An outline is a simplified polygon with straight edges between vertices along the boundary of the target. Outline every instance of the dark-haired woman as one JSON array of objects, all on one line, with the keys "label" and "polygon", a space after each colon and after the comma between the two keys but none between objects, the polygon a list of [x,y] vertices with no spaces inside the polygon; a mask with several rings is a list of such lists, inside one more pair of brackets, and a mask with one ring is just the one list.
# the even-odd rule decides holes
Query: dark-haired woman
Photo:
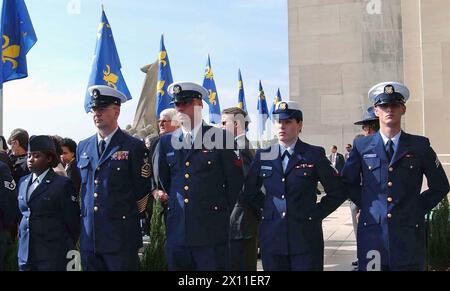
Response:
[{"label": "dark-haired woman", "polygon": [[74,250],[79,236],[80,226],[79,207],[77,201],[77,195],[70,179],[56,174],[53,169],[59,162],[52,139],[48,136],[32,136],[29,141],[29,150],[27,164],[31,174],[23,177],[19,183],[18,194],[19,208],[22,214],[19,230],[19,242],[18,257],[19,269],[23,271],[37,271],[66,270],[67,262],[66,256],[70,250]]}]

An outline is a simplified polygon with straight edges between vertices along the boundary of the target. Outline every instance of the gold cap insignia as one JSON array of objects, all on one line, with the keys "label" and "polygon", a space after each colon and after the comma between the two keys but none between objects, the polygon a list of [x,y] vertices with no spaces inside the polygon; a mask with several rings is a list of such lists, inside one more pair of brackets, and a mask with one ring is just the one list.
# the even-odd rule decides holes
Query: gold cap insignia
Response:
[{"label": "gold cap insignia", "polygon": [[94,89],[92,95],[93,93],[93,97],[95,98],[98,98],[100,95],[100,91],[98,89]]},{"label": "gold cap insignia", "polygon": [[393,86],[391,85],[387,85],[386,87],[385,85],[384,92],[386,94],[393,94],[395,91]]},{"label": "gold cap insignia", "polygon": [[179,85],[175,85],[173,89],[173,91],[175,94],[179,94],[182,90],[181,86]]}]

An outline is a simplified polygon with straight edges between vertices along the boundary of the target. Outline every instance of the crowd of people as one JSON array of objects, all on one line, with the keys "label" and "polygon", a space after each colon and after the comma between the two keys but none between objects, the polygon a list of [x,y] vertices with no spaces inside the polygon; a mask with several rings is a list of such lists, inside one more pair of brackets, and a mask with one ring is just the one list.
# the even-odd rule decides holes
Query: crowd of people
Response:
[{"label": "crowd of people", "polygon": [[[249,120],[246,112],[236,106],[222,111],[221,126],[212,126],[202,120],[203,99],[208,97],[208,91],[197,83],[175,82],[167,88],[175,108],[162,111],[158,120],[159,134],[140,140],[121,130],[118,125],[121,105],[128,100],[123,93],[107,86],[97,85],[89,87],[91,114],[98,132],[76,144],[72,139],[45,135],[31,136],[23,129],[14,129],[7,141],[2,136],[0,155],[0,267],[10,243],[18,238],[17,259],[20,271],[67,270],[67,253],[79,247],[82,269],[86,271],[102,271],[137,270],[139,263],[138,250],[142,245],[142,225],[148,225],[154,200],[161,202],[166,230],[165,256],[169,271],[210,271],[214,270],[255,271],[259,247],[264,271],[302,271],[323,270],[324,248],[322,221],[345,201],[350,200],[355,232],[357,238],[358,270],[425,270],[425,228],[424,217],[449,191],[449,181],[427,138],[409,134],[401,130],[401,118],[405,114],[409,91],[405,85],[394,82],[379,83],[369,90],[369,98],[373,105],[355,125],[361,125],[364,132],[346,147],[347,153],[341,155],[333,145],[329,158],[322,147],[308,144],[300,138],[303,126],[303,115],[299,103],[292,101],[277,102],[274,114],[277,140],[266,148],[255,149],[246,136]],[[421,192],[423,175],[428,179],[428,190]],[[318,182],[323,186],[325,195],[317,199]]]}]

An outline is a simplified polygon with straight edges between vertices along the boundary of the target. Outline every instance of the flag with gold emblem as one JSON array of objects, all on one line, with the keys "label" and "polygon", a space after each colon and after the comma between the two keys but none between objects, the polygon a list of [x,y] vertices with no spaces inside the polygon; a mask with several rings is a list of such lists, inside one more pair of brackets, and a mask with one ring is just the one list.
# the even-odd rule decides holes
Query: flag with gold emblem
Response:
[{"label": "flag with gold emblem", "polygon": [[245,99],[245,95],[244,90],[242,77],[240,69],[239,68],[238,75],[238,103],[237,107],[238,107],[246,112],[247,112],[246,102]]},{"label": "flag with gold emblem", "polygon": [[[103,9],[102,10],[101,21],[97,30],[97,39],[94,57],[93,58],[92,66],[87,88],[93,85],[106,85],[115,89],[121,92],[126,96],[128,101],[132,98],[121,72],[121,64],[109,22]],[[90,102],[91,98],[87,89],[86,92],[84,105],[86,112],[90,112]]]},{"label": "flag with gold emblem", "polygon": [[273,115],[274,110],[275,112],[276,106],[277,103],[282,101],[281,92],[280,94],[280,89],[278,88],[276,96],[274,99],[270,112],[270,118],[273,119],[272,117]]},{"label": "flag with gold emblem", "polygon": [[155,110],[156,118],[158,119],[162,111],[168,108],[173,108],[173,104],[170,104],[171,98],[168,93],[167,89],[169,85],[173,83],[173,80],[168,55],[164,43],[164,37],[162,34],[161,38],[160,49],[158,60],[158,71],[156,103],[156,112]]},{"label": "flag with gold emblem", "polygon": [[1,18],[2,52],[1,60],[0,88],[1,89],[4,82],[27,77],[28,75],[26,56],[29,51],[37,41],[37,38],[24,0],[3,0]]},{"label": "flag with gold emblem", "polygon": [[259,81],[259,91],[257,107],[258,115],[258,135],[262,136],[264,132],[266,129],[266,122],[269,116],[269,115],[266,98],[265,95],[262,85],[261,81]]},{"label": "flag with gold emblem", "polygon": [[209,119],[211,124],[219,124],[221,121],[221,113],[220,109],[219,98],[216,87],[214,79],[214,75],[211,66],[210,57],[208,54],[208,58],[207,62],[204,76],[203,87],[208,90],[209,94],[207,98],[204,98],[204,101],[208,104],[209,108]]}]

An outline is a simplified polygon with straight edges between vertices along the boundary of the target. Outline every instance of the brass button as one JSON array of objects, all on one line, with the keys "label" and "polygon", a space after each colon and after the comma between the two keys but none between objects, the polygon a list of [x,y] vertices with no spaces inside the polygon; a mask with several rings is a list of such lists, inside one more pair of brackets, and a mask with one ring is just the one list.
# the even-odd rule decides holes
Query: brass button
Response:
[{"label": "brass button", "polygon": [[189,203],[189,199],[187,198],[185,198],[184,201],[185,204],[188,204]]},{"label": "brass button", "polygon": [[100,171],[100,167],[96,167],[98,168],[95,170]]},{"label": "brass button", "polygon": [[393,200],[393,198],[392,197],[388,197],[387,200],[390,204]]},{"label": "brass button", "polygon": [[392,187],[393,185],[393,183],[392,182],[388,182],[388,187]]},{"label": "brass button", "polygon": [[218,207],[216,206],[215,205],[213,209],[216,211],[218,210]]},{"label": "brass button", "polygon": [[411,164],[410,169],[413,169],[415,167],[412,165]]},{"label": "brass button", "polygon": [[94,193],[94,198],[97,198],[98,197],[98,193]]},{"label": "brass button", "polygon": [[98,207],[96,205],[94,208],[94,212],[97,212],[98,211]]},{"label": "brass button", "polygon": [[285,196],[283,195],[280,197],[283,199],[285,199]]},{"label": "brass button", "polygon": [[370,166],[367,168],[371,171],[372,170],[372,166]]},{"label": "brass button", "polygon": [[125,220],[126,218],[126,216],[123,216],[122,219]]},{"label": "brass button", "polygon": [[304,175],[305,176],[309,175],[305,172]]},{"label": "brass button", "polygon": [[389,219],[392,218],[392,214],[390,213],[388,213],[387,216]]},{"label": "brass button", "polygon": [[311,221],[312,219],[312,217],[307,218]]},{"label": "brass button", "polygon": [[184,190],[187,190],[185,191],[189,190],[189,186],[184,186]]},{"label": "brass button", "polygon": [[187,173],[185,175],[186,180],[187,179],[191,176]]},{"label": "brass button", "polygon": [[267,175],[264,173],[263,176],[264,177]]},{"label": "brass button", "polygon": [[394,170],[393,166],[392,168],[391,166],[389,169],[389,172],[393,172]]},{"label": "brass button", "polygon": [[365,226],[367,226],[367,223],[365,222],[362,224]]},{"label": "brass button", "polygon": [[285,217],[286,216],[286,212],[283,212],[282,215],[282,217]]},{"label": "brass button", "polygon": [[282,178],[282,182],[285,182],[286,179],[284,178]]},{"label": "brass button", "polygon": [[122,168],[117,168],[117,171],[120,171],[121,169]]},{"label": "brass button", "polygon": [[184,164],[188,167],[190,166],[190,162],[188,161]]},{"label": "brass button", "polygon": [[211,165],[213,163],[210,161],[208,161],[208,165]]},{"label": "brass button", "polygon": [[93,182],[97,185],[100,183],[98,182],[100,181],[96,180]]}]

